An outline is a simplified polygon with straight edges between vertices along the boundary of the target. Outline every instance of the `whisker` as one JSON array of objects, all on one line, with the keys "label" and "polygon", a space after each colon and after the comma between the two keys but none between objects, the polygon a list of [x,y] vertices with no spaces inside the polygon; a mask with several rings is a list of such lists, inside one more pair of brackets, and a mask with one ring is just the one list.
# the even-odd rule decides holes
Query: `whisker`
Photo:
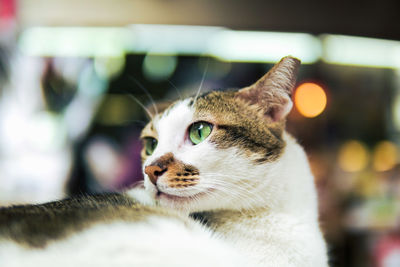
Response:
[{"label": "whisker", "polygon": [[205,79],[208,68],[209,62],[209,58],[207,58],[207,60],[204,72],[203,73],[202,79],[201,80],[200,85],[195,96],[193,103],[191,107],[193,107],[196,102],[199,95],[201,91],[203,84],[203,83]]},{"label": "whisker", "polygon": [[177,87],[168,79],[167,78],[168,83],[173,87],[178,95],[178,96],[180,100],[183,100],[183,98]]},{"label": "whisker", "polygon": [[[249,180],[242,177],[246,177],[244,174],[243,176],[237,175],[229,175],[221,173],[214,173],[206,172],[202,172],[202,176],[206,177],[206,176],[211,178],[214,179],[217,177],[221,177],[230,178],[228,179],[238,181],[245,180]],[[266,180],[262,183],[265,185],[269,184],[268,180]],[[255,187],[257,187],[256,185]]]},{"label": "whisker", "polygon": [[144,92],[151,102],[154,109],[157,115],[159,113],[158,110],[158,109],[153,98],[150,94],[148,90],[136,79],[132,76],[129,76],[130,79],[134,81],[139,88]]},{"label": "whisker", "polygon": [[143,126],[147,125],[146,124],[146,122],[139,120],[130,120],[126,122],[129,123],[137,123],[142,125]]},{"label": "whisker", "polygon": [[144,187],[144,181],[142,180],[138,180],[140,181],[137,181],[130,185],[128,189],[129,191],[129,189],[140,188]]},{"label": "whisker", "polygon": [[209,186],[214,185],[222,186],[224,189],[226,188],[230,189],[229,193],[233,192],[230,190],[235,189],[235,191],[247,197],[255,197],[260,200],[262,199],[253,192],[247,189],[240,186],[234,184],[222,183],[220,181],[216,181],[214,182],[208,183],[204,183],[204,184]]},{"label": "whisker", "polygon": [[127,95],[131,98],[144,109],[148,116],[152,119],[154,118],[153,113],[152,115],[148,108],[139,101],[136,97],[131,94]]},{"label": "whisker", "polygon": [[[231,190],[228,190],[231,188],[221,188],[224,190],[220,190],[216,193],[214,193],[214,194],[216,198],[218,194],[219,195],[223,198],[229,197],[229,198],[233,200],[237,200],[242,203],[245,203],[244,207],[245,206],[247,210],[255,211],[255,208],[254,208],[250,198],[249,197],[249,196],[239,192],[235,192],[238,194],[232,194]],[[239,213],[240,211],[243,215],[243,210],[239,210]]]},{"label": "whisker", "polygon": [[[253,206],[259,201],[265,201],[262,197],[251,189],[256,189],[257,186],[250,185],[250,188],[244,188],[243,185],[238,185],[214,178],[212,181],[203,181],[202,186],[203,188],[211,187],[217,189],[221,192],[223,192],[231,198],[234,197],[242,202],[246,202],[247,209],[252,209],[252,205]],[[237,194],[238,195],[234,195],[233,192]]]},{"label": "whisker", "polygon": [[147,124],[146,122],[139,120],[124,120],[126,121],[122,121],[121,120],[120,125],[128,126],[138,124],[142,126],[143,127]]}]

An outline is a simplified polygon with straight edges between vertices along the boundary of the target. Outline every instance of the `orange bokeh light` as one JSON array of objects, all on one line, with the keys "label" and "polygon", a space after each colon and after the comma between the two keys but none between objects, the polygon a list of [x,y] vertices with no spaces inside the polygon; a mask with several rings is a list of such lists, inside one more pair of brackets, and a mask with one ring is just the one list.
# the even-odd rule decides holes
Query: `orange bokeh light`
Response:
[{"label": "orange bokeh light", "polygon": [[324,110],[326,106],[327,102],[327,98],[326,94],[324,90],[320,85],[313,83],[303,83],[297,87],[296,92],[295,90],[294,100],[296,108],[299,112],[302,115],[309,118],[315,117],[321,114]]},{"label": "orange bokeh light", "polygon": [[376,171],[386,171],[391,169],[397,164],[398,160],[398,150],[397,145],[389,141],[380,141],[376,146],[374,150],[373,159],[373,166]]}]

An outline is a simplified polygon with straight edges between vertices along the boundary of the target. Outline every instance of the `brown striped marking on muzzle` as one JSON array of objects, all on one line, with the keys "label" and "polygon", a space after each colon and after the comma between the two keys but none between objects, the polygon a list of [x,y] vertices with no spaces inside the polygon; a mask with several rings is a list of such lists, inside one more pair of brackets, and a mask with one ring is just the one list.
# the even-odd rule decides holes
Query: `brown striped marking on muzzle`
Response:
[{"label": "brown striped marking on muzzle", "polygon": [[148,176],[151,182],[156,186],[158,180],[161,176],[166,175],[166,179],[165,180],[168,187],[173,188],[184,188],[196,185],[199,180],[199,170],[192,165],[183,163],[182,161],[178,160],[174,157],[173,153],[169,152],[162,156],[157,159],[147,166],[145,168],[145,172]]}]

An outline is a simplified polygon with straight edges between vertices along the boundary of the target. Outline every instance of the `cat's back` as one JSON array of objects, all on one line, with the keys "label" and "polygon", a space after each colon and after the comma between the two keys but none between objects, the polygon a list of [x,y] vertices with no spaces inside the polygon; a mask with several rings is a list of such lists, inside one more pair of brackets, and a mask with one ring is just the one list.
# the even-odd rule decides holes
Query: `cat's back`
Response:
[{"label": "cat's back", "polygon": [[85,195],[37,205],[23,205],[0,208],[0,240],[8,239],[25,246],[38,247],[45,247],[49,242],[65,238],[98,224],[110,223],[119,221],[130,222],[139,222],[147,220],[151,216],[156,216],[184,220],[184,218],[180,217],[174,212],[154,207],[145,206],[140,204],[131,198],[122,194],[100,194],[98,195]]},{"label": "cat's back", "polygon": [[131,266],[238,266],[239,261],[232,249],[220,240],[214,237],[210,231],[198,223],[171,210],[142,205],[128,196],[120,194],[103,194],[99,195],[78,197],[37,205],[23,205],[4,208],[0,208],[0,266],[53,266],[55,262],[60,266],[112,265]]}]

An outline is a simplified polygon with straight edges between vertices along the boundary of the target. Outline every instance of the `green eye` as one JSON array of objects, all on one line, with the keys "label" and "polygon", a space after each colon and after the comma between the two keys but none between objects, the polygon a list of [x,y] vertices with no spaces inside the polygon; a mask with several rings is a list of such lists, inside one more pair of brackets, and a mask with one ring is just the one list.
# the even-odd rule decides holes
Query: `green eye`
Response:
[{"label": "green eye", "polygon": [[145,139],[144,137],[144,146],[146,155],[151,155],[153,153],[157,146],[158,142],[155,138],[150,137],[146,137]]},{"label": "green eye", "polygon": [[196,145],[205,140],[210,134],[212,130],[212,124],[205,122],[197,122],[193,124],[192,124],[189,129],[189,137],[191,142],[195,145]]}]

